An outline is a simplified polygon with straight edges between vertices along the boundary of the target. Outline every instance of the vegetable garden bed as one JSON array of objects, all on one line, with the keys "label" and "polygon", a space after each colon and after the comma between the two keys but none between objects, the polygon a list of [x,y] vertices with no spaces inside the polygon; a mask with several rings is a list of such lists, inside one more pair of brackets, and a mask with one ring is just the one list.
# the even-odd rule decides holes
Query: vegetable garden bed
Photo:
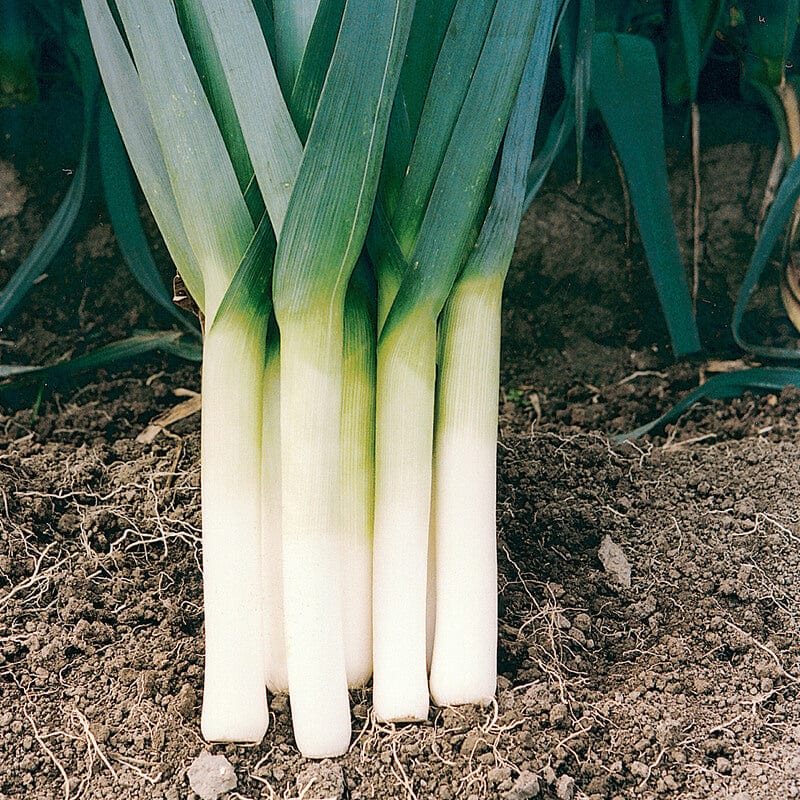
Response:
[{"label": "vegetable garden bed", "polygon": [[[797,570],[800,396],[796,390],[699,407],[663,435],[632,444],[613,444],[608,437],[650,420],[681,397],[713,363],[672,361],[638,243],[626,246],[626,219],[614,166],[589,151],[583,186],[572,184],[567,166],[551,177],[524,223],[506,293],[499,458],[500,676],[496,705],[431,710],[427,723],[391,727],[373,722],[369,689],[354,692],[353,745],[344,758],[314,764],[297,755],[285,696],[272,699],[270,732],[260,747],[214,746],[211,751],[227,756],[238,782],[228,797],[333,797],[343,784],[350,798],[507,798],[790,797],[800,783],[800,728]],[[0,798],[190,798],[187,770],[205,746],[198,735],[202,676],[202,592],[199,565],[199,427],[196,413],[174,423],[146,444],[137,440],[154,418],[199,391],[198,369],[170,357],[152,356],[121,369],[2,401],[0,428]],[[101,218],[77,244],[73,267],[39,282],[27,307],[1,331],[0,356],[4,362],[37,363],[165,323],[117,264],[113,238]],[[772,157],[765,120],[725,141],[743,111],[706,107],[702,164],[704,244],[699,302],[702,333],[727,316],[752,246],[752,233]],[[41,228],[60,189],[57,175],[0,161],[0,270],[12,270]],[[774,280],[753,304],[768,336],[788,336]],[[690,245],[691,175],[672,171],[680,243]],[[604,567],[597,554],[606,535],[623,551],[632,569],[629,589]],[[722,336],[709,349],[719,361],[736,355]]]}]

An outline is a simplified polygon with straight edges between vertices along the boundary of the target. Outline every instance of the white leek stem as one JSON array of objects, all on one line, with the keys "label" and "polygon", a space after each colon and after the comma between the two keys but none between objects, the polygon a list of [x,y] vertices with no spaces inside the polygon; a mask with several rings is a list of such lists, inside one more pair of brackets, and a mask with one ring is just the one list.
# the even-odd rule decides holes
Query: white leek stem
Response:
[{"label": "white leek stem", "polygon": [[480,280],[458,282],[448,301],[440,327],[441,351],[434,452],[434,514],[433,527],[436,550],[436,621],[430,679],[431,696],[439,706],[488,701],[494,696],[496,684],[497,620],[496,495],[496,456],[499,367],[501,282]]},{"label": "white leek stem", "polygon": [[376,490],[373,588],[374,660],[373,699],[376,716],[383,721],[426,720],[429,706],[426,661],[426,610],[430,508],[436,341],[435,323],[424,316],[400,326],[379,343],[378,357],[376,421]]},{"label": "white leek stem", "polygon": [[280,357],[277,338],[268,344],[264,374],[263,406],[261,519],[263,620],[265,675],[266,685],[272,693],[288,692],[284,623],[281,527],[280,414]]},{"label": "white leek stem", "polygon": [[268,723],[263,661],[260,578],[260,484],[261,393],[266,327],[259,319],[245,320],[242,314],[233,312],[218,320],[205,337],[202,371],[201,474],[203,529],[203,574],[205,617],[205,678],[201,725],[204,738],[211,741],[261,742]]},{"label": "white leek stem", "polygon": [[281,324],[281,459],[284,599],[285,627],[290,698],[295,739],[301,754],[312,759],[342,755],[349,747],[351,728],[344,654],[340,564],[339,478],[342,336],[342,313],[334,321],[305,318]]},{"label": "white leek stem", "polygon": [[436,608],[436,557],[434,531],[432,527],[434,510],[435,494],[432,498],[431,515],[431,525],[429,533],[427,573],[426,598],[426,665],[428,673],[430,673],[434,643]]},{"label": "white leek stem", "polygon": [[352,687],[365,686],[372,674],[372,573],[374,496],[375,392],[375,327],[364,299],[356,292],[348,292],[345,308],[341,441],[341,571],[343,582],[343,609],[345,656],[348,684]]}]

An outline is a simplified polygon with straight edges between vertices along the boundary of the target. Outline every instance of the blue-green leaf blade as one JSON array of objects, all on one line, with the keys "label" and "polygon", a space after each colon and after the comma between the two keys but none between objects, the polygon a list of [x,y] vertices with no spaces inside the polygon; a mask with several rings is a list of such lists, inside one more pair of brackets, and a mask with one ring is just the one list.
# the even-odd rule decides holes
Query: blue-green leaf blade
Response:
[{"label": "blue-green leaf blade", "polygon": [[397,200],[397,210],[393,216],[392,225],[403,252],[410,256],[416,241],[423,218],[472,79],[480,57],[495,5],[495,0],[458,0],[451,19],[432,75],[405,178]]},{"label": "blue-green leaf blade", "polygon": [[43,274],[56,257],[72,231],[87,196],[87,178],[89,170],[91,146],[96,116],[96,97],[85,97],[84,128],[78,165],[68,189],[58,208],[28,255],[12,276],[0,293],[0,324],[2,324],[17,307],[39,276]]},{"label": "blue-green leaf blade", "polygon": [[116,0],[165,164],[185,232],[202,270],[204,280],[206,315],[212,318],[253,235],[254,227],[221,133],[190,56],[172,3],[155,0]]},{"label": "blue-green leaf blade", "polygon": [[303,155],[303,149],[278,81],[270,54],[258,23],[256,14],[249,0],[195,0],[187,5],[200,31],[206,31],[211,40],[203,42],[206,48],[215,52],[225,78],[258,183],[275,230],[279,236]]},{"label": "blue-green leaf blade", "polygon": [[306,141],[336,42],[345,4],[345,0],[321,0],[309,37],[292,91],[289,107],[301,141]]},{"label": "blue-green leaf blade", "polygon": [[410,262],[415,268],[407,270],[382,330],[381,337],[388,338],[419,312],[437,319],[474,240],[485,209],[484,201],[496,158],[514,103],[535,31],[542,3],[519,4],[513,0],[498,0],[478,63],[462,106],[422,222]]},{"label": "blue-green leaf blade", "polygon": [[199,263],[188,241],[172,190],[164,159],[135,67],[106,0],[82,0],[85,15],[107,96],[138,180],[164,239],[166,245],[186,286],[200,309],[204,310],[204,283]]},{"label": "blue-green leaf blade", "polygon": [[100,110],[100,158],[101,178],[110,219],[120,251],[131,273],[148,296],[187,330],[198,332],[197,324],[176,307],[156,265],[140,219],[136,203],[130,167],[115,123],[108,105],[104,102]]},{"label": "blue-green leaf blade", "polygon": [[[350,0],[346,6],[339,35],[327,78],[310,131],[302,163],[278,245],[275,264],[273,300],[279,325],[283,314],[292,315],[340,293],[343,301],[348,279],[363,244],[375,196],[387,125],[414,5],[407,0],[376,4],[368,0]],[[371,47],[364,51],[363,30],[371,30]]]},{"label": "blue-green leaf blade", "polygon": [[559,2],[543,2],[517,96],[504,138],[499,171],[491,203],[477,240],[458,279],[465,280],[477,275],[498,277],[504,281],[511,260],[522,216],[526,207],[526,182],[535,142],[549,58]]},{"label": "blue-green leaf blade", "polygon": [[665,413],[654,420],[630,432],[615,437],[616,442],[622,442],[640,437],[661,428],[665,425],[675,421],[699,401],[706,399],[724,399],[738,397],[747,391],[779,391],[787,387],[800,385],[800,369],[787,367],[755,367],[749,369],[716,375],[710,378],[703,384],[693,390]]},{"label": "blue-green leaf blade", "polygon": [[649,41],[641,37],[624,34],[595,33],[592,56],[592,96],[601,113],[623,166],[644,249],[666,321],[675,354],[679,356],[698,351],[701,346],[684,267],[681,260],[668,189],[661,103],[661,84],[655,49]]}]

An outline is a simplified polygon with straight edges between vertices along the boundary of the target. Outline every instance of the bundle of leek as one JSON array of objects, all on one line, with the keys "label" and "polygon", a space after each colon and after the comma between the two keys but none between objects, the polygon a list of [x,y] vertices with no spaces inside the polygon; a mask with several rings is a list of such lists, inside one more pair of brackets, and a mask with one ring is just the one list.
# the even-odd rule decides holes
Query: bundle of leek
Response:
[{"label": "bundle of leek", "polygon": [[[374,670],[376,713],[383,719],[423,718],[427,713],[426,614],[429,510],[434,476],[436,611],[431,687],[438,702],[470,702],[491,697],[495,681],[494,461],[500,293],[521,214],[540,98],[559,0],[177,0],[82,0],[108,98],[138,179],[178,270],[204,316],[202,483],[206,664],[202,729],[207,740],[260,741],[267,728],[266,690],[289,690],[296,741],[305,756],[322,757],[344,753],[351,739],[347,686],[367,683]],[[437,327],[440,353],[439,386],[436,390]]]}]

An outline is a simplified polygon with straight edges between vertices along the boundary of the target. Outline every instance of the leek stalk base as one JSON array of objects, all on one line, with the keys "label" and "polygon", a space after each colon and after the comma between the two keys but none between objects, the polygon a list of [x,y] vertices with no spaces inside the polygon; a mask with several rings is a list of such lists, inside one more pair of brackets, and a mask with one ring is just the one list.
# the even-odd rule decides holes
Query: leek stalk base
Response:
[{"label": "leek stalk base", "polygon": [[489,702],[496,691],[497,662],[496,458],[500,337],[501,285],[478,279],[458,283],[446,305],[441,326],[441,351],[434,452],[434,476],[433,529],[436,569],[436,607],[434,641],[430,675],[430,693],[438,706]]},{"label": "leek stalk base", "polygon": [[431,494],[431,468],[435,378],[436,324],[427,317],[396,329],[387,341],[379,342],[378,355],[376,425],[376,496],[373,587],[374,661],[373,700],[376,717],[383,721],[419,721],[427,718],[429,703],[426,661],[426,641],[428,552]]},{"label": "leek stalk base", "polygon": [[284,614],[289,691],[295,740],[300,751],[307,758],[335,757],[346,752],[352,735],[344,653],[340,558],[339,481],[339,455],[341,398],[342,316],[327,329],[327,319],[281,325],[281,457]]},{"label": "leek stalk base", "polygon": [[209,741],[260,742],[268,727],[262,644],[262,608],[260,586],[261,393],[266,327],[257,320],[243,321],[240,314],[233,313],[214,324],[205,339],[203,359],[201,441],[202,450],[201,481],[203,526],[203,577],[205,616],[205,676],[201,725],[203,736]]}]

